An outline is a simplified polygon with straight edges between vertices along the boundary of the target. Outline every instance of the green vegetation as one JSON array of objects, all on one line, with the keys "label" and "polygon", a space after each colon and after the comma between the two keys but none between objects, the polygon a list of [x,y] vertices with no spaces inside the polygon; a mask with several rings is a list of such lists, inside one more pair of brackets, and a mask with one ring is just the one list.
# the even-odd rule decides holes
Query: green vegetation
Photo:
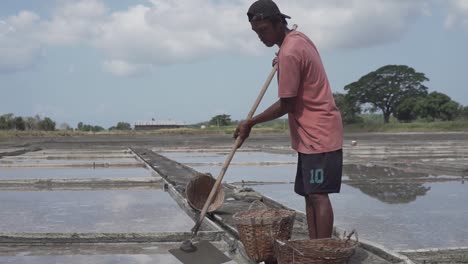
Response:
[{"label": "green vegetation", "polygon": [[59,130],[70,131],[68,130],[73,130],[68,123],[63,123],[59,125]]},{"label": "green vegetation", "polygon": [[50,119],[51,118],[46,117],[38,123],[39,130],[46,131],[55,131],[55,129],[56,123]]},{"label": "green vegetation", "polygon": [[[403,65],[387,65],[362,77],[357,81],[345,86],[348,93],[343,95],[338,93],[334,94],[335,101],[342,114],[344,124],[355,129],[360,129],[372,131],[403,130],[412,130],[416,129],[429,130],[465,129],[464,121],[468,120],[468,109],[453,100],[445,94],[435,91],[428,93],[426,87],[422,83],[429,80],[424,73],[416,72],[413,68]],[[391,124],[387,126],[366,120],[366,115],[362,115],[363,112],[367,114],[380,113],[384,124]],[[451,123],[444,124],[443,121],[456,121]],[[408,124],[395,124],[399,122]]]},{"label": "green vegetation", "polygon": [[78,131],[89,132],[98,132],[106,130],[103,127],[95,125],[83,124],[83,122],[79,122],[77,125],[77,129]]},{"label": "green vegetation", "polygon": [[228,126],[232,124],[232,119],[231,121],[230,115],[223,114],[221,115],[217,115],[212,118],[208,123],[208,125],[213,126],[221,127],[224,126]]},{"label": "green vegetation", "polygon": [[420,117],[429,121],[441,120],[442,121],[451,121],[458,117],[461,113],[459,103],[455,102],[448,96],[442,93],[437,92],[433,92],[428,95],[419,99],[416,103],[415,110],[416,114],[420,116]]},{"label": "green vegetation", "polygon": [[[184,135],[232,135],[236,127],[234,124],[230,126],[218,127],[213,126],[203,129],[199,127],[191,127],[172,129],[164,129],[148,131],[122,130],[117,130],[94,132],[79,131],[75,130],[42,131],[34,130],[26,131],[0,130],[0,141],[7,140],[13,138],[61,137],[70,137],[77,136],[84,137],[88,136],[93,137],[132,136]],[[362,115],[363,122],[354,124],[345,125],[344,129],[345,133],[358,132],[390,132],[394,133],[403,132],[438,132],[461,131],[468,132],[468,120],[446,121],[426,122],[428,121],[417,121],[409,123],[400,123],[395,118],[391,118],[389,123],[384,123],[381,115],[371,114],[373,115]],[[258,135],[275,134],[287,135],[289,131],[284,119],[277,122],[267,123],[257,126],[252,129],[252,136]]]},{"label": "green vegetation", "polygon": [[9,113],[0,116],[0,130],[14,130],[18,131],[33,130],[54,131],[56,125],[54,121],[48,117],[46,117],[43,119],[37,115],[34,117],[25,117],[25,118],[18,116],[17,118],[13,113]]},{"label": "green vegetation", "polygon": [[349,124],[362,123],[363,119],[358,115],[361,113],[361,108],[359,103],[350,99],[349,97],[344,94],[339,93],[335,93],[333,96],[336,104],[341,113],[343,123],[345,124]]},{"label": "green vegetation", "polygon": [[422,73],[416,72],[413,68],[403,65],[387,65],[376,70],[362,77],[357,81],[345,86],[344,89],[348,91],[347,97],[350,102],[356,102],[360,104],[370,104],[373,111],[380,110],[383,114],[384,122],[388,123],[397,106],[407,98],[424,95],[427,94],[427,87],[421,83],[430,80]]},{"label": "green vegetation", "polygon": [[[428,88],[422,83],[429,80],[425,75],[408,66],[402,65],[387,65],[365,75],[358,80],[344,87],[348,94],[334,93],[334,99],[341,113],[346,132],[421,132],[444,131],[468,131],[468,106],[463,106],[453,100],[445,94],[435,91],[428,93]],[[152,131],[134,131],[129,123],[121,121],[107,130],[101,126],[86,124],[79,122],[76,129],[71,128],[66,122],[59,126],[60,130],[56,132],[56,123],[48,117],[42,118],[37,115],[33,117],[21,117],[11,113],[0,115],[0,141],[13,137],[33,137],[89,135],[130,135],[211,134],[233,134],[237,125],[240,121],[232,120],[230,115],[226,114],[216,115],[208,121],[190,125],[184,128],[151,130]],[[283,118],[257,125],[252,129],[252,134],[288,133],[288,120]]]},{"label": "green vegetation", "polygon": [[389,122],[385,124],[371,123],[364,123],[347,125],[344,129],[345,133],[350,132],[413,132],[448,132],[463,131],[468,132],[468,121],[462,120],[456,121],[442,121],[430,122],[418,121],[410,123]]},{"label": "green vegetation", "polygon": [[0,142],[5,140],[9,138],[8,134],[7,134],[8,132],[1,130],[0,131]]},{"label": "green vegetation", "polygon": [[384,123],[380,114],[364,114],[360,116],[362,118],[362,122],[358,123],[345,125],[344,130],[347,132],[431,132],[468,131],[468,120],[459,119],[454,121],[436,121],[428,122],[427,120],[421,119],[411,122],[401,122],[395,117],[390,118],[389,123]]},{"label": "green vegetation", "polygon": [[466,107],[461,107],[460,110],[460,114],[459,118],[464,120],[468,120],[468,106],[464,106]]},{"label": "green vegetation", "polygon": [[116,126],[113,126],[108,129],[111,130],[118,130],[127,131],[132,130],[131,125],[129,123],[125,122],[118,122]]}]

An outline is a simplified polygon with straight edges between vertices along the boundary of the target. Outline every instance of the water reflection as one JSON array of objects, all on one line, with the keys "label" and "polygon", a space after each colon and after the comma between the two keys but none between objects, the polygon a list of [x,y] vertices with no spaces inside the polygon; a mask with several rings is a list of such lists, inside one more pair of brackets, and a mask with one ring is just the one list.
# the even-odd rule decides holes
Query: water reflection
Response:
[{"label": "water reflection", "polygon": [[[343,187],[340,194],[331,195],[333,206],[335,210],[335,224],[347,230],[357,229],[362,237],[386,246],[392,249],[412,249],[434,247],[455,247],[468,245],[468,206],[468,192],[465,185],[459,183],[460,177],[435,176],[427,173],[418,173],[396,168],[367,165],[352,165],[344,165]],[[238,182],[244,180],[270,182],[293,182],[295,177],[295,165],[269,166],[241,166],[231,165],[224,178],[230,182]],[[293,192],[294,184],[274,184],[272,185],[255,185],[254,189],[288,206],[303,211],[305,210],[304,199]],[[220,170],[220,166],[206,166],[193,166],[196,170],[217,175]],[[177,161],[194,162],[192,158],[184,158],[184,154],[177,154]],[[211,158],[206,156],[201,158],[196,162],[212,162]],[[446,224],[448,215],[450,219],[450,224]],[[264,161],[270,160],[254,159]]]},{"label": "water reflection", "polygon": [[[295,181],[296,165],[286,165],[264,166],[241,166],[231,165],[225,174],[224,181],[231,182],[251,181],[264,182],[279,182],[286,183]],[[193,166],[194,169],[200,172],[207,173],[211,173],[215,178],[221,170],[222,166]]]},{"label": "water reflection", "polygon": [[173,232],[190,229],[194,222],[180,209],[175,201],[166,193],[162,191],[146,190],[117,190],[108,190],[104,191],[64,191],[44,192],[0,191],[0,232],[9,232],[109,232]]},{"label": "water reflection", "polygon": [[[358,189],[364,193],[381,201],[389,204],[408,203],[415,201],[418,197],[426,195],[431,188],[423,184],[427,180],[430,175],[422,173],[409,173],[393,168],[377,166],[345,165],[344,172],[343,183]],[[287,183],[295,181],[296,165],[258,166],[241,166],[231,165],[227,171],[224,180],[230,182],[240,182],[245,181],[270,183],[277,182]],[[201,172],[207,172],[217,176],[222,167],[218,166],[193,166],[194,169]]]},{"label": "water reflection", "polygon": [[395,168],[378,166],[370,166],[350,164],[344,167],[344,174],[346,174],[350,180],[347,184],[360,190],[364,193],[381,201],[389,204],[408,203],[416,200],[418,196],[425,196],[430,189],[428,186],[424,186],[422,182],[414,182],[414,180],[428,177],[431,175],[423,173],[407,172]]},{"label": "water reflection", "polygon": [[97,178],[103,179],[106,178],[131,178],[140,177],[138,178],[157,176],[149,170],[142,167],[139,168],[125,167],[119,168],[95,168],[97,169],[89,168],[0,168],[0,180],[13,179],[74,179]]},{"label": "water reflection", "polygon": [[139,163],[135,158],[117,158],[109,159],[105,158],[85,159],[84,158],[80,159],[20,159],[16,158],[16,159],[11,158],[7,159],[3,158],[4,159],[0,159],[0,165],[20,165],[18,166],[30,165],[41,164],[39,165],[48,164],[94,164],[92,163],[101,164],[106,163],[110,164],[127,163]]},{"label": "water reflection", "polygon": [[28,256],[6,257],[0,257],[1,263],[16,264],[36,264],[57,263],[80,264],[84,263],[105,264],[114,264],[118,263],[125,264],[151,264],[156,263],[177,264],[181,263],[174,257],[170,255],[122,255],[104,256],[100,255],[92,256],[72,255],[74,256]]},{"label": "water reflection", "polygon": [[[335,216],[335,225],[348,230],[357,229],[361,237],[380,244],[392,249],[409,249],[447,247],[459,247],[468,246],[468,206],[468,193],[467,186],[454,182],[435,182],[423,184],[432,190],[424,196],[419,198],[414,202],[402,204],[392,204],[371,198],[356,188],[343,184],[341,193],[331,195]],[[304,199],[293,192],[293,184],[288,185],[264,185],[252,186],[255,190],[297,210],[304,211],[305,207]]]},{"label": "water reflection", "polygon": [[[226,158],[229,153],[203,152],[160,152],[158,153],[169,158],[177,161],[181,163],[185,163],[194,164],[201,166],[208,163],[211,164],[217,164],[222,165]],[[236,152],[231,163],[245,163],[266,162],[264,161],[272,162],[293,163],[297,163],[297,155],[289,154],[278,154],[263,152],[246,151],[244,152]]]},{"label": "water reflection", "polygon": [[[418,197],[426,195],[431,188],[423,184],[432,176],[426,173],[410,172],[396,168],[371,165],[366,165],[346,164],[344,167],[344,173],[343,182],[380,201],[391,204],[408,203],[415,201]],[[271,166],[241,166],[234,163],[231,165],[226,173],[225,180],[231,182],[240,182],[244,181],[263,182],[269,183],[276,182],[294,182],[295,178],[296,168],[295,164],[286,165],[286,164]],[[199,172],[208,172],[213,175],[217,175],[222,167],[218,165],[208,165],[207,162],[218,162],[223,160],[226,156],[215,153],[163,153],[171,158],[183,163],[187,163]],[[247,152],[243,153],[239,153],[238,161],[272,162],[287,161],[291,162],[298,158],[291,155],[277,154],[257,152]]]},{"label": "water reflection", "polygon": [[417,183],[399,184],[381,183],[363,184],[349,183],[349,185],[359,189],[364,193],[381,201],[390,204],[409,203],[416,200],[418,196],[425,196],[430,189],[430,187],[423,186],[423,184]]},{"label": "water reflection", "polygon": [[[171,249],[178,248],[181,243],[169,243],[112,243],[90,244],[73,244],[29,246],[28,245],[0,246],[0,263],[9,263],[20,264],[24,263],[33,264],[59,263],[76,264],[88,263],[99,264],[113,264],[117,263],[128,264],[147,264],[151,263],[180,264],[181,262],[168,252]],[[211,243],[223,251],[222,244]],[[237,262],[231,261],[225,264],[232,264]]]}]

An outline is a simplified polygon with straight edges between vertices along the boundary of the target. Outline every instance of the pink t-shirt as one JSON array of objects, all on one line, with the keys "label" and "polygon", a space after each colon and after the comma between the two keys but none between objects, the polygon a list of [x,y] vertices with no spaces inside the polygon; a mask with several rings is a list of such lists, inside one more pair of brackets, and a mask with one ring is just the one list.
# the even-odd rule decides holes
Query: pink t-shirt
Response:
[{"label": "pink t-shirt", "polygon": [[291,31],[285,38],[280,49],[278,56],[278,97],[283,98],[296,97],[296,104],[294,112],[288,114],[292,148],[300,153],[309,154],[329,152],[341,149],[343,142],[342,135],[343,131],[341,115],[335,103],[328,79],[319,54],[317,49],[311,40],[301,32],[295,31]]}]

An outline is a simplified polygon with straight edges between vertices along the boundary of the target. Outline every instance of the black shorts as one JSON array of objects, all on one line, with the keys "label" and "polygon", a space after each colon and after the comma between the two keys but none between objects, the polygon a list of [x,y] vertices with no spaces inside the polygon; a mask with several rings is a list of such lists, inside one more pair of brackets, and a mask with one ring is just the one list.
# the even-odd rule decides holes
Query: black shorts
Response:
[{"label": "black shorts", "polygon": [[298,153],[298,163],[295,184],[295,192],[302,196],[319,193],[339,193],[341,186],[342,172],[343,154],[341,149],[336,151],[316,154],[306,154]]}]

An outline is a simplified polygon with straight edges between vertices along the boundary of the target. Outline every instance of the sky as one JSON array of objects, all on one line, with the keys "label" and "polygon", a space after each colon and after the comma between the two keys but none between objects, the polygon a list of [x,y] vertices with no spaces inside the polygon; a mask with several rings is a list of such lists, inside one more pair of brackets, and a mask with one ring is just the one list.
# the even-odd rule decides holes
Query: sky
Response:
[{"label": "sky", "polygon": [[[233,120],[245,119],[271,69],[271,62],[278,47],[267,48],[260,42],[248,23],[246,12],[253,0],[40,0],[2,0],[0,6],[0,114],[12,113],[16,116],[35,116],[50,117],[59,124],[66,123],[73,127],[79,122],[108,128],[121,121],[133,124],[138,121],[169,120],[191,124],[209,120],[217,114],[229,114]],[[343,87],[368,73],[388,64],[407,65],[426,75],[431,80],[425,83],[429,90],[445,93],[462,105],[468,105],[468,0],[276,0],[283,13],[290,15],[289,25],[298,24],[298,30],[309,36],[319,49],[333,92],[345,93]],[[277,84],[273,81],[257,111],[261,111],[277,100]]]}]

